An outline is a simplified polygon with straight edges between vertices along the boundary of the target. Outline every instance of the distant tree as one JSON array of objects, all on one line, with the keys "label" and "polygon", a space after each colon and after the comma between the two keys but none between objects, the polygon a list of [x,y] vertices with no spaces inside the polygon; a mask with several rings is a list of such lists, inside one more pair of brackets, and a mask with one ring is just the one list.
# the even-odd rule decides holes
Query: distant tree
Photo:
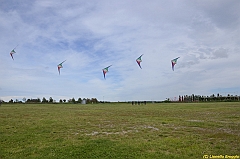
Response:
[{"label": "distant tree", "polygon": [[9,102],[9,103],[13,103],[13,99],[12,98]]},{"label": "distant tree", "polygon": [[41,103],[41,99],[39,98],[37,98],[37,102],[40,103]]},{"label": "distant tree", "polygon": [[30,103],[32,101],[29,99],[27,99],[26,103]]},{"label": "distant tree", "polygon": [[[171,102],[170,99],[171,98],[167,98],[163,101],[166,102]],[[135,103],[139,104],[138,105],[140,104],[139,101]]]},{"label": "distant tree", "polygon": [[66,99],[63,99],[64,104],[66,101]]},{"label": "distant tree", "polygon": [[92,98],[91,101],[91,103],[98,103],[98,100],[96,98]]},{"label": "distant tree", "polygon": [[200,98],[200,95],[195,95],[194,99],[196,99],[194,100],[199,102]]},{"label": "distant tree", "polygon": [[74,96],[71,100],[71,102],[75,104],[76,102]]},{"label": "distant tree", "polygon": [[48,102],[45,97],[43,97],[42,102],[43,103],[48,103]]},{"label": "distant tree", "polygon": [[63,102],[61,98],[59,101],[59,103],[62,103]]},{"label": "distant tree", "polygon": [[79,97],[77,103],[81,103],[82,101],[81,97],[80,99]]},{"label": "distant tree", "polygon": [[86,104],[90,104],[91,102],[91,101],[88,97],[86,100]]},{"label": "distant tree", "polygon": [[187,99],[187,95],[184,95],[184,100],[186,103]]},{"label": "distant tree", "polygon": [[51,96],[49,99],[49,103],[53,103],[53,98]]}]

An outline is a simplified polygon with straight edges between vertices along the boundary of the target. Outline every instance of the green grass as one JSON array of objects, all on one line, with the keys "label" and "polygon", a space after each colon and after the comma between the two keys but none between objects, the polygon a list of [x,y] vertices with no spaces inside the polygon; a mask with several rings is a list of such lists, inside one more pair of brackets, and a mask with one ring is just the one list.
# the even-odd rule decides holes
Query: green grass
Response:
[{"label": "green grass", "polygon": [[87,105],[71,104],[7,104],[0,106],[0,159],[39,158],[58,158],[84,158],[88,159],[95,158],[132,158],[142,159],[151,158],[177,159],[186,158],[201,158],[205,155],[240,155],[240,102],[236,103],[228,102],[230,103],[223,102],[219,103],[169,103],[140,105],[122,104],[91,104]]}]

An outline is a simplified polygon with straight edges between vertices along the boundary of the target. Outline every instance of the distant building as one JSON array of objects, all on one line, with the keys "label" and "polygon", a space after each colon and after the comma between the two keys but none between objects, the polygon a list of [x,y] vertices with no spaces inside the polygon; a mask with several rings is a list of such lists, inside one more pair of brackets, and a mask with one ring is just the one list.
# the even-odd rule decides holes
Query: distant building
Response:
[{"label": "distant building", "polygon": [[86,104],[86,99],[83,99],[81,102],[81,104]]}]

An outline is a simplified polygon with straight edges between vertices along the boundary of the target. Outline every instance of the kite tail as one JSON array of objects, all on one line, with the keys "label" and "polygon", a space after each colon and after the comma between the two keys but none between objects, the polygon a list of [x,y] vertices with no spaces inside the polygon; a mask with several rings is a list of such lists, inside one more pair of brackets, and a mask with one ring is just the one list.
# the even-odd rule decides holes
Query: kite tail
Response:
[{"label": "kite tail", "polygon": [[138,64],[141,69],[143,68],[141,66],[139,62]]},{"label": "kite tail", "polygon": [[174,64],[172,62],[172,69],[174,72]]},{"label": "kite tail", "polygon": [[103,75],[105,80],[106,79],[105,76],[105,72],[103,70]]},{"label": "kite tail", "polygon": [[174,70],[174,65],[172,68],[173,72]]},{"label": "kite tail", "polygon": [[10,54],[13,60],[14,60],[13,56],[14,55]]}]

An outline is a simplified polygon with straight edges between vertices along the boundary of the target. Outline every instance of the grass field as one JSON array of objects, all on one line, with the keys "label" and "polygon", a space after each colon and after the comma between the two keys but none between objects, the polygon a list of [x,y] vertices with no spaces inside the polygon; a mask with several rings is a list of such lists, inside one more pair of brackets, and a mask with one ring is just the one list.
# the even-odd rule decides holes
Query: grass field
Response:
[{"label": "grass field", "polygon": [[86,105],[74,104],[7,104],[0,106],[0,159],[39,158],[61,158],[65,159],[74,158],[107,158],[111,159],[120,158],[135,158],[139,159],[154,158],[172,159],[193,158],[191,159],[203,158],[203,155],[223,155],[240,156],[240,102],[221,102],[217,103],[159,103],[143,105],[120,104],[90,104]]}]

